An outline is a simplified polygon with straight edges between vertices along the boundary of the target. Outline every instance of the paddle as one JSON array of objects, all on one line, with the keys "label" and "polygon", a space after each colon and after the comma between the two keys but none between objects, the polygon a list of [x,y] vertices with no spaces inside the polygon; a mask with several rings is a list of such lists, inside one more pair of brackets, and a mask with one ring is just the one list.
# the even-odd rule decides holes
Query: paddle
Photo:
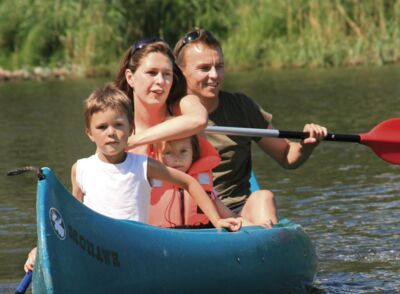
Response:
[{"label": "paddle", "polygon": [[32,271],[28,271],[23,278],[19,284],[16,289],[15,294],[24,294],[28,288],[31,282],[32,278]]},{"label": "paddle", "polygon": [[[381,158],[389,163],[400,164],[400,118],[391,118],[380,123],[367,133],[357,134],[342,134],[328,133],[327,137],[323,140],[330,141],[351,142],[363,144],[369,147]],[[230,135],[260,137],[269,137],[295,139],[304,139],[310,135],[306,132],[286,131],[274,129],[239,128],[235,127],[208,126],[205,131],[208,133],[220,133]]]}]

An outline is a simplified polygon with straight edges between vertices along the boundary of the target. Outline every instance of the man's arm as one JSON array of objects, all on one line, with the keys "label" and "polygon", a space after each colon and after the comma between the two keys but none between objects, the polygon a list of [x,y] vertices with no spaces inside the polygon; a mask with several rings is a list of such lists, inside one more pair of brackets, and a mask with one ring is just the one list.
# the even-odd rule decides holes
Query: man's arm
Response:
[{"label": "man's arm", "polygon": [[[283,167],[289,169],[295,169],[304,163],[311,155],[314,149],[327,134],[327,128],[314,124],[306,124],[303,129],[304,132],[309,132],[311,136],[299,142],[294,142],[287,139],[279,138],[261,138],[257,143],[260,148],[267,154],[269,155]],[[273,128],[271,123],[268,128]]]}]

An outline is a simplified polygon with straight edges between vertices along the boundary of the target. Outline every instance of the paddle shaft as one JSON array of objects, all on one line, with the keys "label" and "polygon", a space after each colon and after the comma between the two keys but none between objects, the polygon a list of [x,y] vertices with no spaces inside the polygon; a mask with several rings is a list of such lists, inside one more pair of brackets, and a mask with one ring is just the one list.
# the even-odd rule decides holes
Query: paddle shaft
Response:
[{"label": "paddle shaft", "polygon": [[[232,127],[212,126],[208,126],[205,131],[208,133],[212,133],[221,134],[241,136],[260,137],[286,138],[289,139],[304,139],[309,137],[309,133],[305,132],[292,131],[288,131],[273,129],[266,129],[246,128]],[[360,135],[350,134],[342,134],[328,133],[324,140],[330,141],[351,142],[360,143]]]},{"label": "paddle shaft", "polygon": [[19,284],[16,289],[15,294],[24,294],[28,288],[31,282],[32,278],[32,272],[30,271],[28,271],[25,275],[24,277]]}]

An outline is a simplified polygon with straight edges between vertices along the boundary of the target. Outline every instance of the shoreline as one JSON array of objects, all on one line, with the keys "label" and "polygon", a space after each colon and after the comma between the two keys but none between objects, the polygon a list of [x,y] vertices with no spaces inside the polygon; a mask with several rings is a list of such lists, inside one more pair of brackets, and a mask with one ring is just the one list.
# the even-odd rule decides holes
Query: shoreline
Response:
[{"label": "shoreline", "polygon": [[[7,70],[0,67],[0,82],[23,80],[30,81],[55,80],[69,80],[87,78],[98,78],[105,77],[109,78],[113,76],[113,72],[109,70],[114,66],[101,66],[98,68],[84,68],[80,66],[72,66],[55,68],[41,67],[39,66],[32,69],[27,69]],[[289,66],[261,66],[239,65],[226,67],[226,70],[234,72],[238,72],[244,70],[249,70],[252,68],[261,68],[280,71],[280,70],[297,69],[325,69],[342,68],[344,69],[371,66],[376,66],[383,67],[393,65],[399,65],[400,62],[385,62],[387,63],[375,64],[370,64],[360,63],[348,64],[340,66],[310,66],[305,65],[297,66],[293,65]]]},{"label": "shoreline", "polygon": [[23,80],[44,80],[55,79],[60,80],[69,79],[73,77],[72,70],[64,68],[57,68],[53,69],[41,67],[36,67],[31,70],[24,69],[14,70],[7,70],[0,68],[0,81]]}]

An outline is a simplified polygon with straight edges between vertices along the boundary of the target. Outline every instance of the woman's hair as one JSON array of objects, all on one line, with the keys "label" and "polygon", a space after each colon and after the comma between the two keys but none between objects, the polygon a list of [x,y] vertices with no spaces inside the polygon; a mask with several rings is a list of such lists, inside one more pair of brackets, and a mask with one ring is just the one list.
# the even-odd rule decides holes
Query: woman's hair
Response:
[{"label": "woman's hair", "polygon": [[108,83],[103,87],[95,89],[84,102],[84,117],[87,129],[89,128],[91,119],[94,114],[101,111],[105,111],[107,109],[111,109],[116,110],[121,113],[126,114],[130,125],[133,120],[133,116],[132,105],[131,100],[126,96],[124,92],[120,90],[112,83]]},{"label": "woman's hair", "polygon": [[179,67],[176,65],[174,56],[168,44],[161,40],[146,44],[137,48],[136,43],[129,48],[124,54],[120,64],[119,70],[114,82],[117,87],[121,90],[132,100],[132,104],[134,108],[133,97],[133,93],[134,89],[129,85],[125,77],[125,71],[129,68],[133,74],[142,63],[143,59],[151,53],[161,53],[171,60],[173,68],[173,83],[167,99],[167,106],[170,113],[172,114],[172,105],[181,98],[186,95],[186,81]]},{"label": "woman's hair", "polygon": [[208,47],[214,49],[219,49],[222,53],[222,48],[219,42],[210,32],[203,29],[195,28],[189,32],[179,39],[175,46],[173,51],[175,58],[177,64],[182,66],[183,62],[184,53],[186,49],[195,44],[204,44]]}]

